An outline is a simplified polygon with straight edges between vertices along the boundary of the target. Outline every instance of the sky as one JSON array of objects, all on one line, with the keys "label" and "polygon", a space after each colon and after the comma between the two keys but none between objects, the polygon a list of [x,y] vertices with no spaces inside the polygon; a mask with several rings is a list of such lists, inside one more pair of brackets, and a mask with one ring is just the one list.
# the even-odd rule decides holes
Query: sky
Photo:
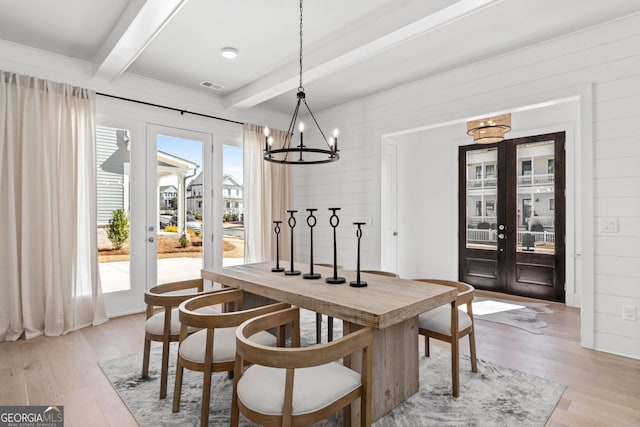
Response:
[{"label": "sky", "polygon": [[[196,175],[202,170],[202,143],[198,141],[177,138],[165,136],[158,136],[158,150],[162,151],[187,160],[199,165]],[[242,148],[233,146],[223,145],[223,174],[231,174],[240,184],[243,180],[243,161]],[[160,185],[177,185],[177,178],[173,177],[168,177],[161,180]]]}]

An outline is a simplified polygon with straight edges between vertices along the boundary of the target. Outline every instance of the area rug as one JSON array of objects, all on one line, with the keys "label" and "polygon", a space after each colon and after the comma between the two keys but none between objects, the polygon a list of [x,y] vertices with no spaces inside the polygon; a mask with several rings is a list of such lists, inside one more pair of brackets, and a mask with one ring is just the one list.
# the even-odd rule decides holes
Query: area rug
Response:
[{"label": "area rug", "polygon": [[[432,356],[427,358],[420,354],[420,387],[418,392],[373,425],[382,427],[411,426],[507,426],[530,427],[544,426],[565,389],[563,385],[516,370],[497,365],[488,361],[478,359],[478,373],[471,373],[468,357],[462,356],[460,374],[460,398],[451,397],[450,351],[432,345]],[[137,421],[142,426],[198,426],[201,394],[202,374],[185,370],[180,413],[172,414],[173,380],[175,373],[175,357],[176,345],[172,344],[169,373],[169,393],[165,400],[158,400],[161,350],[160,345],[153,345],[149,378],[141,379],[142,354],[138,353],[100,363],[101,368]],[[225,373],[213,374],[211,405],[209,426],[227,426],[229,422],[232,382]],[[315,337],[315,317],[306,314],[302,329],[307,340]],[[339,415],[317,425],[324,426],[342,425]],[[241,426],[253,426],[246,419],[241,418]]]},{"label": "area rug", "polygon": [[[542,328],[548,327],[548,324],[537,317],[540,314],[554,313],[545,303],[517,302],[492,298],[493,299],[478,297],[474,299],[474,319],[499,323],[519,328],[533,334],[543,334]],[[476,304],[483,304],[491,301],[500,304],[506,304],[517,305],[515,309],[499,311],[488,314],[479,314],[475,312],[475,308]]]}]

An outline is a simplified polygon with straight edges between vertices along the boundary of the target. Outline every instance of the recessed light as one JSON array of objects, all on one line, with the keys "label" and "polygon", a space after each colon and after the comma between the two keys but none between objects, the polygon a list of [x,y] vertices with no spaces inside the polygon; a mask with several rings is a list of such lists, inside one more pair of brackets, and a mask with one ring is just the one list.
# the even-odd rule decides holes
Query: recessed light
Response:
[{"label": "recessed light", "polygon": [[238,50],[232,47],[223,47],[221,51],[223,57],[229,59],[233,59],[237,57],[238,55]]}]

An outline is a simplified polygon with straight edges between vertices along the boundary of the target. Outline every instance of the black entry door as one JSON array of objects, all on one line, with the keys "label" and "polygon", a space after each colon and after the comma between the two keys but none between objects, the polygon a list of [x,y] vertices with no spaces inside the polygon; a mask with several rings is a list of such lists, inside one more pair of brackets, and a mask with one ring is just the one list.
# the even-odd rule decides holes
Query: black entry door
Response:
[{"label": "black entry door", "polygon": [[565,133],[557,133],[507,140],[494,144],[462,146],[459,152],[459,279],[478,288],[556,301],[564,301],[565,265],[565,163],[564,149]]}]

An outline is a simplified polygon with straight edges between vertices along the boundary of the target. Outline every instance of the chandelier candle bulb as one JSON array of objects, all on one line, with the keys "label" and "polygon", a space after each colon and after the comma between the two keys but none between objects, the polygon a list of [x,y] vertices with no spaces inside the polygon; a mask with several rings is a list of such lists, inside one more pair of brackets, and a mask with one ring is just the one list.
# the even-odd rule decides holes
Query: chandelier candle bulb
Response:
[{"label": "chandelier candle bulb", "polygon": [[300,142],[299,146],[300,150],[299,157],[299,161],[302,162],[303,160],[303,154],[304,146],[303,139],[304,125],[301,121],[299,124],[300,138]]},{"label": "chandelier candle bulb", "polygon": [[265,151],[268,151],[269,149],[269,133],[270,131],[268,127],[264,127],[263,131],[265,138]]}]

